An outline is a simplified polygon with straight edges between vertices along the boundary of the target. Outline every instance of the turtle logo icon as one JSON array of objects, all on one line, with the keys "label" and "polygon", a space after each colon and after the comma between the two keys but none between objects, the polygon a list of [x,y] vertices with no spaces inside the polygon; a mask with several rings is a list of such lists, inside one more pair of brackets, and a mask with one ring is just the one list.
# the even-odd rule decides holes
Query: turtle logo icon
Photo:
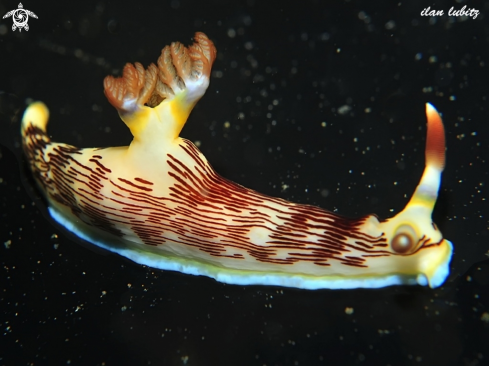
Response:
[{"label": "turtle logo icon", "polygon": [[28,22],[29,16],[33,17],[37,19],[37,15],[32,12],[28,10],[24,9],[22,3],[19,3],[18,8],[8,12],[3,16],[3,19],[12,16],[14,25],[13,23],[12,30],[15,31],[18,27],[18,29],[20,33],[23,27],[27,32],[29,29]]}]

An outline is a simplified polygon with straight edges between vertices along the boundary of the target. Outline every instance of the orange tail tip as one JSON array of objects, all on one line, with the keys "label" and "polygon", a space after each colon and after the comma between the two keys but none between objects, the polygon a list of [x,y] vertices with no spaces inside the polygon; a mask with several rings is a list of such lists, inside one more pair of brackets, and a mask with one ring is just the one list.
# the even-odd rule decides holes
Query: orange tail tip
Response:
[{"label": "orange tail tip", "polygon": [[444,170],[445,162],[445,135],[444,128],[441,117],[435,108],[430,103],[426,103],[426,113],[428,121],[427,128],[426,153],[426,165],[434,168],[440,171]]},{"label": "orange tail tip", "polygon": [[213,44],[204,33],[197,32],[194,37],[195,43],[187,48],[177,41],[168,46],[164,47],[156,65],[152,64],[146,69],[139,63],[125,65],[122,77],[107,76],[104,81],[104,91],[109,102],[121,112],[132,112],[144,105],[155,107],[166,99],[171,99],[177,94],[187,91],[189,102],[194,103],[204,94],[208,84],[212,65],[216,57],[216,49]]}]

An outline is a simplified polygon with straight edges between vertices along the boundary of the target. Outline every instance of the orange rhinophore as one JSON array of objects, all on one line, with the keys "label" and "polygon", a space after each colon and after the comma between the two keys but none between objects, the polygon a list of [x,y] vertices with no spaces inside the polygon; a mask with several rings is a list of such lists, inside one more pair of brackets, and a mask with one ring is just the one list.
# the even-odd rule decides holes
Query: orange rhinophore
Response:
[{"label": "orange rhinophore", "polygon": [[400,284],[418,284],[436,287],[443,283],[449,272],[452,244],[442,236],[431,217],[438,193],[445,157],[445,145],[443,125],[439,113],[427,103],[428,128],[426,150],[426,167],[420,182],[406,208],[390,219],[379,220],[375,214],[353,219],[313,206],[293,203],[261,194],[219,176],[196,146],[179,135],[193,107],[206,91],[216,53],[213,43],[202,33],[196,33],[194,44],[187,48],[177,42],[163,48],[157,62],[145,68],[139,63],[125,65],[122,78],[108,76],[104,81],[105,94],[135,137],[128,147],[94,148],[80,148],[51,141],[46,131],[49,112],[42,102],[32,103],[24,113],[22,127],[23,147],[35,178],[49,202],[49,212],[56,221],[82,239],[144,265],[196,275],[206,275],[224,283],[274,285],[309,289],[328,288],[372,288]]},{"label": "orange rhinophore", "polygon": [[440,116],[436,110],[431,104],[427,103],[426,106],[426,113],[428,121],[428,128],[426,146],[426,165],[432,166],[438,170],[443,171],[445,164],[445,136],[444,127]]}]

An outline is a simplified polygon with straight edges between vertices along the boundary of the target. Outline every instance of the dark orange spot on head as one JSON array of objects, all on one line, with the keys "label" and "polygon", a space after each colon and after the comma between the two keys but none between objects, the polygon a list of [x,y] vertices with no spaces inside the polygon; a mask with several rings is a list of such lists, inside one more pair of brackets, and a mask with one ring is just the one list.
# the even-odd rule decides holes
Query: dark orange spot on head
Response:
[{"label": "dark orange spot on head", "polygon": [[393,239],[391,244],[392,248],[396,253],[403,254],[411,250],[414,244],[414,240],[413,239],[409,234],[403,233],[398,233]]},{"label": "dark orange spot on head", "polygon": [[412,226],[404,224],[400,226],[396,231],[394,236],[390,243],[393,251],[399,254],[404,254],[412,251],[415,247],[418,242],[418,238],[416,232]]}]

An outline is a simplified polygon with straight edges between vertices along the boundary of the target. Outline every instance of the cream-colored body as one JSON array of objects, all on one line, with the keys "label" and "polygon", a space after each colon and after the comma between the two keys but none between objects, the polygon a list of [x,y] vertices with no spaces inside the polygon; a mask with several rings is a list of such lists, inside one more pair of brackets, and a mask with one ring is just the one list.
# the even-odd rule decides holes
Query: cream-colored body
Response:
[{"label": "cream-colored body", "polygon": [[[106,79],[106,94],[134,135],[134,139],[129,147],[80,149],[51,142],[45,133],[48,117],[47,108],[40,102],[32,104],[24,114],[22,130],[25,150],[36,178],[50,204],[50,212],[59,223],[85,240],[138,262],[153,267],[209,276],[223,282],[241,284],[267,284],[307,288],[379,287],[395,284],[429,283],[431,287],[439,286],[447,276],[453,246],[441,234],[430,219],[438,191],[444,157],[443,126],[435,110],[427,107],[431,145],[427,144],[427,167],[416,193],[404,210],[394,217],[381,222],[373,215],[357,219],[348,219],[312,206],[296,204],[263,195],[220,177],[192,143],[178,136],[197,100],[204,94],[215,53],[212,43],[203,34],[196,34],[197,44],[183,51],[179,44],[164,49],[158,63],[159,71],[157,82],[154,69],[148,68],[145,75],[138,66],[127,65],[123,79]],[[144,105],[147,100],[158,100],[158,104],[151,107]]]}]

